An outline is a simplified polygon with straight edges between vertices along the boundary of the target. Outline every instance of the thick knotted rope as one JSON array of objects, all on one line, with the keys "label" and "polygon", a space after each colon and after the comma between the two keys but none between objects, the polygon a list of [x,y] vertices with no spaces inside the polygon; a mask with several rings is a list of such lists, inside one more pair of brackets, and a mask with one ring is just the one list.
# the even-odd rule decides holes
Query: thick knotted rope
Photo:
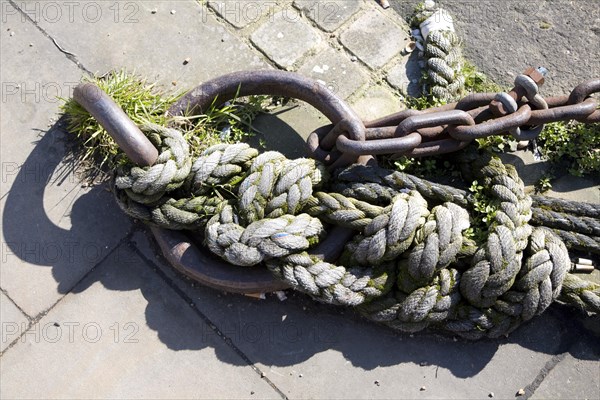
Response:
[{"label": "thick knotted rope", "polygon": [[528,243],[528,239],[531,234],[531,228],[528,224],[531,217],[531,198],[524,193],[524,186],[513,166],[504,166],[498,159],[493,159],[477,174],[483,179],[483,187],[489,187],[493,198],[500,200],[500,204],[489,232],[487,243],[476,252],[473,258],[472,267],[463,274],[461,282],[461,292],[472,304],[482,307],[488,307],[494,304],[512,285],[522,263],[522,253]]},{"label": "thick knotted rope", "polygon": [[[152,135],[162,154],[154,166],[145,168],[124,166],[117,171],[115,191],[122,208],[129,214],[146,222],[173,229],[203,230],[207,248],[230,263],[245,266],[265,263],[273,274],[296,289],[326,303],[356,307],[366,317],[401,330],[416,331],[429,326],[472,338],[507,334],[523,322],[542,312],[555,300],[571,303],[588,312],[600,312],[600,287],[568,273],[570,262],[565,244],[550,229],[531,226],[532,202],[514,168],[492,158],[483,159],[473,166],[476,176],[498,209],[487,227],[487,238],[477,244],[471,237],[470,200],[464,191],[432,183],[409,175],[366,166],[352,166],[329,178],[313,159],[289,160],[277,152],[259,153],[245,144],[213,146],[192,162],[184,139],[178,132],[156,126],[146,126],[142,129]],[[351,228],[357,232],[347,244],[336,265],[308,253],[326,234],[329,223]],[[575,227],[581,231],[595,233],[594,226],[600,216],[591,205],[583,211],[585,224],[574,219],[561,228]]]},{"label": "thick knotted rope", "polygon": [[349,268],[325,262],[317,257],[304,252],[285,257],[281,259],[274,259],[267,262],[268,268],[275,276],[289,284],[292,288],[306,293],[318,300],[329,304],[349,306],[357,306],[375,298],[379,297],[388,292],[394,283],[394,265],[390,263],[372,268],[366,268],[357,266]]},{"label": "thick knotted rope", "polygon": [[235,184],[239,183],[244,171],[248,169],[253,161],[258,155],[258,151],[242,143],[231,145],[215,145],[206,150],[194,163],[191,168],[192,173],[186,181],[186,189],[196,196],[209,193],[217,187],[222,186],[226,189],[231,190]]},{"label": "thick knotted rope", "polygon": [[154,165],[148,168],[142,168],[128,165],[124,166],[125,170],[120,172],[115,182],[116,187],[125,191],[130,198],[142,204],[149,204],[154,203],[161,198],[164,194],[180,187],[191,171],[191,160],[189,156],[189,147],[180,132],[174,129],[166,129],[156,125],[141,125],[140,128],[160,151],[158,158]]},{"label": "thick knotted rope", "polygon": [[226,206],[222,212],[212,218],[208,223],[206,230],[206,242],[209,249],[229,262],[236,265],[247,266],[255,265],[267,259],[279,258],[306,250],[317,241],[319,236],[323,233],[323,227],[319,219],[311,217],[307,214],[293,215],[285,215],[275,218],[267,218],[253,222],[245,228],[236,223],[237,218],[231,206]]},{"label": "thick knotted rope", "polygon": [[414,191],[407,194],[401,193],[392,200],[392,204],[376,217],[362,230],[362,234],[356,236],[353,241],[348,244],[347,251],[351,262],[356,262],[362,265],[376,265],[395,259],[406,251],[412,245],[418,230],[422,230],[425,225],[425,219],[429,214],[426,202],[418,192]]},{"label": "thick knotted rope", "polygon": [[[469,195],[466,191],[453,187],[435,183],[397,171],[393,172],[378,168],[369,168],[359,165],[355,165],[339,173],[336,180],[330,184],[332,190],[346,196],[375,204],[380,204],[390,201],[397,191],[403,188],[418,190],[426,199],[434,201],[450,201],[467,208]],[[600,254],[600,237],[593,234],[600,221],[600,205],[552,198],[541,196],[532,196],[533,203],[531,225],[548,227],[564,241],[568,248]]]},{"label": "thick knotted rope", "polygon": [[418,24],[418,28],[413,33],[421,50],[421,56],[426,59],[424,68],[426,77],[423,87],[425,94],[431,95],[441,101],[448,102],[456,99],[464,88],[465,80],[461,73],[462,67],[462,53],[460,45],[460,40],[454,29],[452,18],[448,12],[440,8],[438,9],[433,2],[425,2],[424,8],[415,15],[414,19]]}]

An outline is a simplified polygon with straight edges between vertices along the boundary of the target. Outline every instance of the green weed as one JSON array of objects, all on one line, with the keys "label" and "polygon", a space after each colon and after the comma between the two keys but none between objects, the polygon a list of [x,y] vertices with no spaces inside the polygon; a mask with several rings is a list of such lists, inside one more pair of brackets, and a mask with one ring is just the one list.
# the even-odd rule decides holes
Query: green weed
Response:
[{"label": "green weed", "polygon": [[545,172],[542,177],[538,180],[534,186],[536,194],[537,193],[543,193],[551,189],[552,185],[551,181],[554,177],[551,173],[547,172]]},{"label": "green weed", "polygon": [[600,124],[584,124],[576,122],[558,122],[547,124],[538,139],[538,143],[541,154],[553,164],[555,168],[565,167],[569,173],[575,176],[596,175],[600,172]]},{"label": "green weed", "polygon": [[[252,133],[251,123],[255,116],[264,108],[265,97],[249,97],[245,103],[239,103],[235,100],[220,106],[213,105],[205,114],[193,116],[177,117],[173,120],[166,118],[166,110],[181,97],[184,93],[168,93],[160,89],[157,84],[125,70],[111,72],[103,76],[84,77],[84,81],[95,83],[114,100],[136,124],[151,123],[165,125],[174,122],[188,141],[193,155],[197,155],[209,146],[218,143],[229,143],[241,141]],[[120,151],[116,143],[105,130],[85,109],[72,99],[62,99],[64,103],[61,107],[67,122],[67,130],[77,138],[81,147],[80,161],[87,161],[99,168],[110,170],[114,168],[118,162]]]}]

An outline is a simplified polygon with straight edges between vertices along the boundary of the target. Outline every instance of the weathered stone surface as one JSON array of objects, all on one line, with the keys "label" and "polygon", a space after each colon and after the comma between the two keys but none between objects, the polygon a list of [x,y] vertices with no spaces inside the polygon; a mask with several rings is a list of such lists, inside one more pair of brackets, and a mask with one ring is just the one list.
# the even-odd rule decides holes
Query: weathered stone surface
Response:
[{"label": "weathered stone surface", "polygon": [[365,121],[372,120],[400,111],[405,108],[405,107],[398,97],[390,91],[382,87],[375,86],[370,88],[355,101],[352,106],[359,116]]},{"label": "weathered stone surface", "polygon": [[0,157],[2,161],[0,208],[2,215],[0,285],[24,312],[33,318],[53,305],[66,293],[95,265],[105,257],[128,232],[131,222],[119,209],[106,186],[83,187],[71,164],[65,161],[68,138],[62,127],[54,125],[61,102],[57,97],[70,97],[83,72],[31,23],[25,19],[8,3],[2,3],[3,28],[1,34],[2,109]]},{"label": "weathered stone surface", "polygon": [[254,137],[250,139],[250,143],[253,147],[268,150],[272,150],[280,152],[289,158],[298,158],[307,156],[307,149],[306,140],[311,132],[320,127],[329,124],[329,120],[314,108],[303,102],[296,104],[289,104],[279,109],[274,110],[272,114],[263,114],[258,116],[253,123],[258,132]]},{"label": "weathered stone surface", "polygon": [[362,1],[360,0],[330,0],[326,1],[310,0],[294,0],[294,6],[301,10],[322,29],[327,32],[331,32],[337,29],[353,16],[356,12],[360,10]]},{"label": "weathered stone surface", "polygon": [[314,79],[320,81],[336,93],[339,97],[346,98],[368,81],[368,77],[355,62],[352,62],[342,51],[338,51],[332,48],[328,48],[314,56],[307,59],[297,72]]},{"label": "weathered stone surface", "polygon": [[342,44],[358,57],[372,69],[377,69],[382,67],[386,64],[404,48],[407,33],[383,13],[377,10],[372,10],[364,14],[353,23],[340,37]]},{"label": "weathered stone surface", "polygon": [[399,63],[390,69],[387,75],[387,82],[393,87],[401,91],[404,95],[414,97],[419,97],[421,94],[420,82],[421,70],[418,64],[418,57],[416,53],[413,53],[409,56],[402,57]]},{"label": "weathered stone surface", "polygon": [[[194,0],[182,1],[161,1],[152,6],[143,1],[113,2],[90,2],[76,7],[73,18],[69,20],[69,2],[55,2],[63,17],[55,22],[44,17],[44,13],[32,13],[33,18],[37,16],[38,24],[54,38],[61,47],[77,56],[78,60],[90,71],[102,74],[113,69],[127,68],[175,90],[188,90],[204,81],[229,72],[244,70],[269,68],[262,56],[239,37],[231,32],[211,14],[207,7]],[[93,11],[97,10],[98,19],[91,19]],[[34,10],[34,2],[29,6]],[[183,63],[189,57],[189,63]],[[158,12],[152,13],[154,7]]]},{"label": "weathered stone surface", "polygon": [[[600,186],[598,180],[591,177],[575,177],[564,170],[554,172],[556,178],[552,180],[552,188],[543,194],[547,196],[560,198],[573,201],[587,202],[596,204],[600,203]],[[501,154],[500,157],[504,163],[513,165],[516,169],[524,183],[528,192],[533,193],[535,190],[535,186],[539,180],[545,176],[550,168],[550,163],[545,160],[536,159],[532,151],[528,150],[521,150],[513,152]]]},{"label": "weathered stone surface", "polygon": [[54,308],[36,324],[11,348],[2,357],[0,397],[5,398],[170,398],[174,399],[217,398],[280,398],[275,390],[205,323],[197,312],[126,245],[119,248]]},{"label": "weathered stone surface", "polygon": [[594,180],[592,177],[585,178],[575,177],[569,174],[566,174],[552,183],[552,189],[546,194],[550,196],[562,198],[567,200],[589,202],[595,204],[600,204],[600,186],[598,183],[598,179]]},{"label": "weathered stone surface", "polygon": [[302,57],[306,53],[320,42],[321,38],[317,32],[310,25],[303,21],[301,17],[295,10],[288,8],[274,15],[251,35],[252,42],[266,54],[269,59],[276,63],[280,67],[288,69]]},{"label": "weathered stone surface", "polygon": [[590,346],[585,343],[576,343],[566,354],[558,356],[560,361],[548,372],[544,379],[530,398],[534,399],[596,399],[600,398],[600,350],[600,346]]}]

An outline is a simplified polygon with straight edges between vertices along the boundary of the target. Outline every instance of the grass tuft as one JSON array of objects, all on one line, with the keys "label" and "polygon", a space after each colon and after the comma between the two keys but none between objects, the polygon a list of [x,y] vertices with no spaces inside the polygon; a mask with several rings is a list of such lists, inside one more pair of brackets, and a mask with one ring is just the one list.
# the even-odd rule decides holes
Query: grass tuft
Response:
[{"label": "grass tuft", "polygon": [[[229,143],[241,141],[252,134],[251,122],[259,112],[264,111],[266,96],[251,96],[243,103],[233,100],[223,105],[213,105],[205,114],[168,119],[165,115],[170,106],[185,93],[169,93],[159,88],[156,82],[151,82],[133,72],[124,70],[113,71],[103,76],[84,77],[84,81],[96,84],[112,98],[136,124],[151,123],[166,125],[174,122],[188,140],[192,154],[196,156],[209,146],[219,143]],[[66,118],[68,132],[74,135],[80,146],[79,162],[94,169],[111,170],[116,167],[122,154],[117,144],[106,131],[85,109],[72,99],[61,99],[65,103],[60,107]]]},{"label": "grass tuft", "polygon": [[[123,70],[110,72],[103,76],[84,77],[84,81],[96,84],[114,100],[136,124],[151,122],[161,124],[166,122],[165,113],[172,103],[180,97],[176,94],[166,94],[158,89],[155,83],[151,83],[137,75]],[[62,111],[66,117],[67,130],[77,138],[81,147],[81,161],[87,161],[95,163],[100,168],[112,168],[116,166],[116,159],[120,151],[117,144],[101,125],[81,106],[73,98],[63,100]]]}]

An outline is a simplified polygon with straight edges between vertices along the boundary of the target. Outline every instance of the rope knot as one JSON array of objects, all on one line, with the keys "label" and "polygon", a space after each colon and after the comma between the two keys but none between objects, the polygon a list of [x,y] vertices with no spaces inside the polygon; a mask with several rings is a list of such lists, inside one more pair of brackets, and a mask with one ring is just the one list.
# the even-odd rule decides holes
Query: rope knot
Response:
[{"label": "rope knot", "polygon": [[244,143],[232,144],[234,145],[221,144],[210,147],[202,153],[193,164],[191,168],[191,173],[186,181],[187,189],[194,195],[205,195],[214,191],[216,187],[220,186],[229,191],[233,190],[233,187],[240,182],[245,173],[259,153],[257,150]]},{"label": "rope knot", "polygon": [[141,168],[128,164],[118,169],[115,184],[118,189],[124,190],[131,199],[141,204],[153,204],[166,194],[182,186],[191,169],[191,161],[188,144],[179,131],[152,124],[140,125],[141,130],[150,137],[154,144],[160,149],[160,154],[153,166]]},{"label": "rope knot", "polygon": [[257,157],[252,164],[248,174],[241,183],[238,190],[240,215],[249,223],[265,218],[274,218],[287,214],[295,215],[300,212],[312,195],[313,187],[321,183],[324,170],[311,159],[301,159],[289,160],[277,152],[265,152]]},{"label": "rope knot", "polygon": [[419,193],[414,190],[407,193],[401,193],[394,197],[391,205],[385,208],[382,213],[370,221],[363,230],[361,235],[356,236],[354,241],[346,247],[351,261],[363,265],[377,265],[383,262],[393,260],[406,251],[412,245],[417,229],[425,224],[425,219],[429,214],[427,203]]},{"label": "rope knot", "polygon": [[[475,178],[482,182],[483,194],[495,210],[487,222],[485,241],[478,244],[466,234],[471,225],[467,209],[477,210],[475,199],[459,189],[437,184],[409,175],[366,166],[351,166],[338,173],[325,188],[321,187],[328,178],[321,166],[311,159],[289,160],[277,152],[259,153],[245,144],[211,146],[192,163],[187,143],[179,131],[154,125],[140,127],[161,150],[155,166],[143,168],[126,165],[119,169],[114,182],[117,201],[127,213],[146,222],[171,229],[204,230],[206,246],[214,253],[234,265],[249,266],[264,263],[275,276],[320,301],[332,304],[355,306],[366,316],[397,329],[413,332],[434,325],[468,338],[493,337],[508,334],[521,323],[541,313],[556,299],[573,303],[587,312],[600,312],[600,286],[567,273],[570,263],[567,250],[562,240],[549,230],[530,226],[532,201],[515,169],[494,158],[482,157],[472,164]],[[354,238],[347,244],[337,266],[308,253],[326,233],[324,222],[356,230]],[[597,208],[588,207],[580,229],[596,233]],[[435,38],[438,32],[431,32],[428,38]]]},{"label": "rope knot", "polygon": [[319,220],[306,214],[301,214],[297,216],[286,215],[276,218],[259,220],[252,223],[245,228],[238,224],[239,218],[234,212],[233,207],[227,205],[220,214],[216,215],[208,222],[205,233],[207,246],[214,253],[222,257],[233,265],[250,266],[255,265],[267,259],[284,257],[307,249],[318,240],[319,236],[323,234],[323,227]]},{"label": "rope knot", "polygon": [[348,268],[325,262],[317,257],[304,252],[285,257],[281,259],[272,259],[267,262],[267,266],[273,274],[291,284],[293,288],[304,292],[325,303],[349,306],[356,306],[382,296],[390,290],[395,280],[393,262],[371,268],[358,267]]}]

